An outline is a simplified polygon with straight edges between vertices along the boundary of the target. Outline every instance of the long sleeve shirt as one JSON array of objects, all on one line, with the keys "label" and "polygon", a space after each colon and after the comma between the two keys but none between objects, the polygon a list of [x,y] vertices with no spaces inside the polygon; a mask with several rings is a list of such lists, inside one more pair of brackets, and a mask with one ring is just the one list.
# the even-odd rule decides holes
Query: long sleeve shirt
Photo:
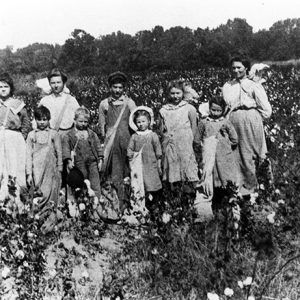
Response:
[{"label": "long sleeve shirt", "polygon": [[224,84],[223,89],[223,96],[226,103],[231,111],[241,108],[255,108],[259,111],[263,118],[268,118],[271,116],[272,110],[270,103],[269,103],[267,95],[262,85],[247,78],[243,78],[245,79],[239,80],[235,79]]}]

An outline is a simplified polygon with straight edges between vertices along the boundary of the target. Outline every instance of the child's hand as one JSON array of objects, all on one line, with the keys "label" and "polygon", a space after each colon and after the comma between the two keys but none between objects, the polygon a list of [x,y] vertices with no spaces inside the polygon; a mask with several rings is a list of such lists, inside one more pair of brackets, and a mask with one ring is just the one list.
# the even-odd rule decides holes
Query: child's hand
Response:
[{"label": "child's hand", "polygon": [[70,172],[70,171],[74,166],[74,162],[73,164],[72,160],[68,160],[67,165],[67,171]]},{"label": "child's hand", "polygon": [[31,186],[33,182],[33,178],[32,175],[28,175],[27,180],[28,187],[29,186]]}]

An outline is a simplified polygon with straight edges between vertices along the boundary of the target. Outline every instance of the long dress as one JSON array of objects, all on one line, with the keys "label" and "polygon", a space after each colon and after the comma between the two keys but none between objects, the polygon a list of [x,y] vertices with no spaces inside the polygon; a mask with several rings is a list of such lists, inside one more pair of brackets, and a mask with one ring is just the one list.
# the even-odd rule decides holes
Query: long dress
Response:
[{"label": "long dress", "polygon": [[9,196],[8,187],[10,177],[17,179],[15,180],[17,191],[18,195],[20,187],[26,186],[25,173],[26,151],[26,146],[24,138],[30,129],[30,122],[27,115],[24,102],[14,98],[10,98],[5,101],[0,101],[0,200],[2,200]]},{"label": "long dress", "polygon": [[161,146],[157,134],[150,130],[145,134],[137,132],[131,138],[128,147],[127,153],[129,160],[133,159],[135,154],[141,151],[142,173],[143,178],[144,188],[146,192],[151,192],[161,190],[162,186],[159,173],[158,164],[158,159],[161,159],[162,153]]},{"label": "long dress", "polygon": [[167,104],[162,107],[159,112],[160,113],[162,137],[163,137],[162,145],[163,151],[163,180],[167,181],[171,183],[182,181],[194,182],[199,180],[198,175],[198,168],[193,148],[193,143],[194,137],[197,127],[197,114],[196,109],[185,101],[181,101],[178,105]]},{"label": "long dress", "polygon": [[34,130],[30,132],[27,138],[26,172],[28,175],[32,175],[36,189],[39,188],[43,195],[43,200],[39,204],[39,211],[40,215],[47,214],[51,211],[52,207],[56,207],[61,183],[60,173],[62,170],[62,149],[60,137],[56,131],[49,128],[42,130]]},{"label": "long dress", "polygon": [[246,194],[253,192],[257,185],[256,168],[257,163],[265,159],[267,151],[263,125],[263,118],[267,118],[270,117],[272,110],[265,91],[262,85],[247,78],[240,80],[234,80],[227,82],[223,87],[223,97],[230,110],[229,118],[233,125],[237,133],[239,141],[237,151],[235,151],[236,157],[238,164],[238,170],[240,179],[241,193]]},{"label": "long dress", "polygon": [[[221,187],[225,188],[229,180],[230,181],[237,184],[239,183],[238,177],[237,166],[234,153],[231,146],[238,144],[238,139],[237,134],[231,122],[223,117],[217,119],[213,119],[209,117],[207,117],[200,121],[198,127],[194,142],[196,145],[203,144],[206,139],[212,136],[216,137],[218,142],[217,142],[214,165],[213,168],[213,187]],[[207,150],[212,151],[212,148]]]}]

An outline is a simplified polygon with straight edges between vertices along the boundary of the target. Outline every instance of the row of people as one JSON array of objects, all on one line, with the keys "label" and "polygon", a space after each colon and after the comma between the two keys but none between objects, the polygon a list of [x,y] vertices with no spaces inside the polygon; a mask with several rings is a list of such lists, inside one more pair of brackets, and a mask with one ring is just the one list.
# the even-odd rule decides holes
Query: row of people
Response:
[{"label": "row of people", "polygon": [[[218,139],[214,151],[210,143],[206,151],[216,153],[213,165],[213,186],[224,186],[227,178],[235,179],[233,165],[236,165],[236,182],[244,194],[251,193],[256,186],[256,161],[264,158],[267,152],[263,128],[262,118],[267,117],[271,114],[271,108],[264,90],[260,84],[248,79],[247,75],[251,64],[243,58],[237,57],[231,60],[230,67],[235,79],[226,83],[223,88],[224,103],[220,97],[211,98],[208,117],[198,124],[196,108],[184,100],[184,84],[180,81],[171,81],[168,86],[168,103],[162,106],[159,112],[157,126],[161,139],[150,129],[154,118],[148,108],[136,108],[135,102],[126,96],[125,91],[127,80],[125,74],[118,72],[111,74],[108,79],[111,95],[99,104],[99,124],[101,136],[105,138],[104,149],[101,148],[98,136],[88,129],[89,113],[85,108],[80,108],[76,99],[64,91],[67,78],[60,70],[54,70],[49,73],[48,79],[53,93],[43,98],[35,114],[37,129],[31,132],[27,139],[27,149],[35,149],[27,154],[27,180],[29,184],[39,185],[41,178],[46,178],[48,193],[56,194],[60,185],[59,173],[62,167],[62,159],[65,159],[68,172],[76,165],[84,176],[91,179],[93,188],[99,195],[100,191],[99,170],[105,178],[111,180],[116,188],[122,206],[125,199],[123,180],[130,175],[129,160],[133,161],[134,153],[142,153],[141,157],[144,188],[149,192],[154,192],[160,189],[162,180],[172,183],[185,181],[199,184],[198,169],[193,144],[200,144],[204,150],[204,140],[211,135]],[[0,78],[1,116],[1,194],[5,195],[9,175],[16,178],[18,187],[24,185],[25,169],[24,141],[22,134],[26,137],[30,123],[22,102],[11,97],[13,92],[13,82],[6,74]],[[52,164],[49,156],[51,146],[54,150],[52,157],[57,159],[57,164]],[[57,184],[49,184],[49,177],[57,179]],[[136,133],[132,135],[129,126],[130,122]],[[56,166],[56,170],[51,171],[46,165]],[[47,172],[53,172],[53,177],[46,176]],[[63,145],[61,155],[59,149],[61,141]],[[236,145],[236,150],[232,152],[231,145]],[[57,189],[49,192],[49,186]],[[208,174],[204,173],[203,181]],[[162,147],[160,151],[160,140]]]}]

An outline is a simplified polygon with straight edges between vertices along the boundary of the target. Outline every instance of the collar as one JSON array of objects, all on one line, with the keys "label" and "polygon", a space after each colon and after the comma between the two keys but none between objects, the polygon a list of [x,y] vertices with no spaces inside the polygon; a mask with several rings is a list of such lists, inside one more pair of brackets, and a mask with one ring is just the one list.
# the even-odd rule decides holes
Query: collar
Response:
[{"label": "collar", "polygon": [[225,119],[225,118],[226,117],[222,116],[219,118],[218,119],[212,118],[208,116],[206,118],[207,121],[214,122],[219,122]]},{"label": "collar", "polygon": [[152,132],[152,130],[148,129],[144,131],[140,131],[138,130],[135,132],[139,135],[146,135]]},{"label": "collar", "polygon": [[175,105],[176,104],[168,103],[163,106],[163,107],[168,110],[175,110],[188,104],[188,102],[184,100],[182,100],[182,101]]},{"label": "collar", "polygon": [[50,131],[50,127],[49,126],[43,130],[41,130],[37,128],[35,130],[36,132],[49,131]]}]

